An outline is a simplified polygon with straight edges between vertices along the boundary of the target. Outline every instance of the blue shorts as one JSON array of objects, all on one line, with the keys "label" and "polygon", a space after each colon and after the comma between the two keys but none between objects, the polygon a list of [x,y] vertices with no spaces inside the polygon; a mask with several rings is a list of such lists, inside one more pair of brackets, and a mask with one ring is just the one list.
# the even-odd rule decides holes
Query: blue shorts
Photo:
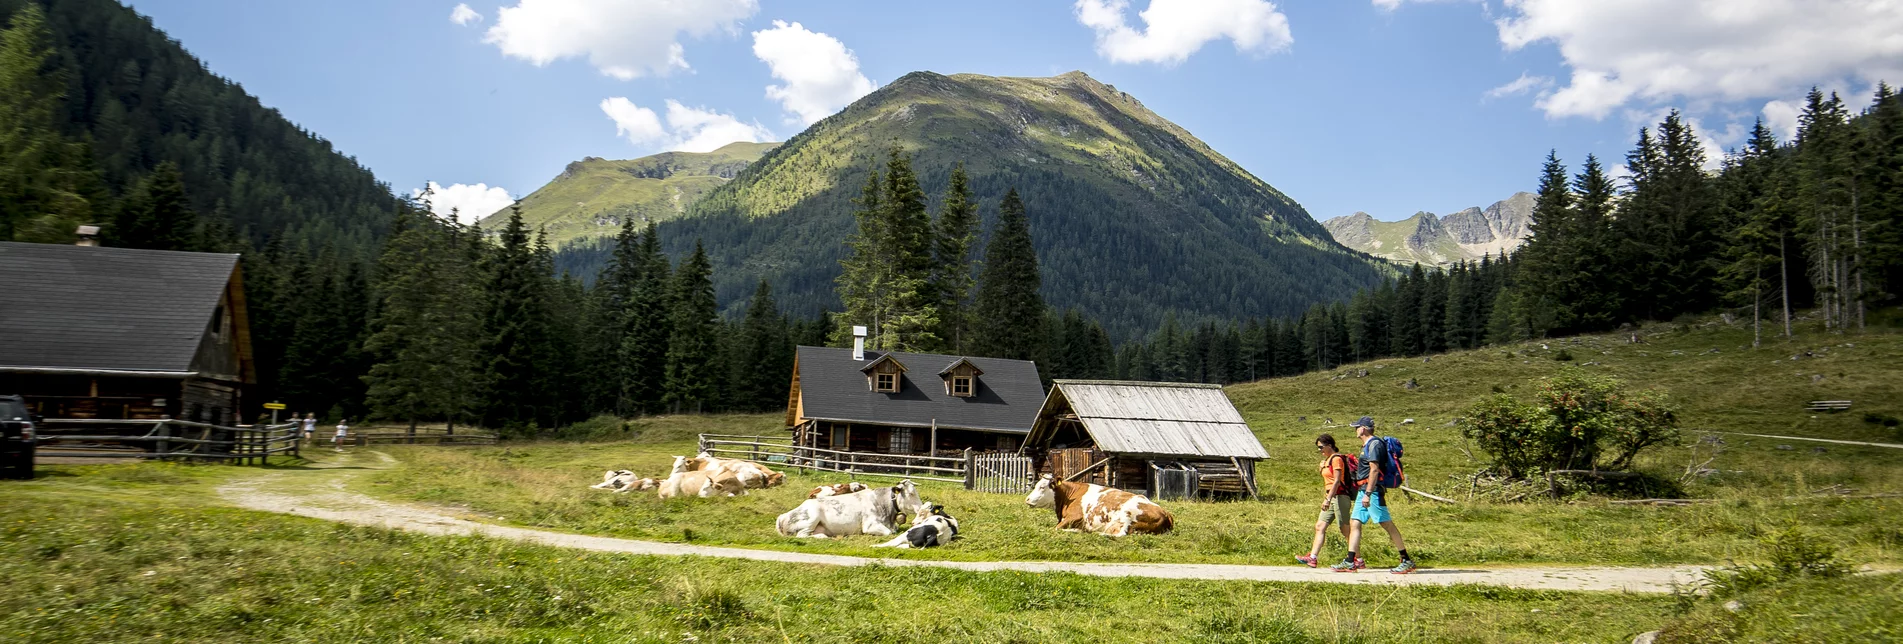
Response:
[{"label": "blue shorts", "polygon": [[1376,524],[1392,522],[1392,517],[1384,501],[1383,494],[1377,493],[1374,499],[1364,508],[1361,502],[1368,498],[1368,493],[1364,490],[1358,493],[1354,502],[1351,520],[1365,524]]}]

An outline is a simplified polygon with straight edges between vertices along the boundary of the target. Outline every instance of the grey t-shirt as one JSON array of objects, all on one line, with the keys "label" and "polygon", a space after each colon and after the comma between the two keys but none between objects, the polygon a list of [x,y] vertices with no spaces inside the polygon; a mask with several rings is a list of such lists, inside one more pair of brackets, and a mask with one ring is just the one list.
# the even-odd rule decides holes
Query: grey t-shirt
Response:
[{"label": "grey t-shirt", "polygon": [[[1387,449],[1384,441],[1377,437],[1371,437],[1363,446],[1356,472],[1356,480],[1365,482],[1372,473],[1371,463],[1379,463],[1385,466],[1387,457]],[[1376,491],[1380,489],[1377,482]]]}]

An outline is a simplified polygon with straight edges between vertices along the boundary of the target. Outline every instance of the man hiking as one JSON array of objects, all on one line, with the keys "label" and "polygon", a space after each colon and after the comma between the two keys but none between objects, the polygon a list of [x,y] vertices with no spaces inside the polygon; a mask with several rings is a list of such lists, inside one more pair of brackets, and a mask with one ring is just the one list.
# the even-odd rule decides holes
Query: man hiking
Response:
[{"label": "man hiking", "polygon": [[1299,562],[1313,568],[1317,567],[1319,555],[1325,541],[1327,529],[1331,523],[1337,524],[1345,542],[1350,537],[1351,495],[1356,487],[1353,478],[1355,469],[1350,456],[1339,452],[1335,438],[1329,434],[1322,434],[1315,439],[1316,447],[1322,457],[1319,467],[1323,482],[1323,491],[1321,508],[1315,528],[1311,550],[1307,555],[1295,557]]},{"label": "man hiking", "polygon": [[1353,424],[1362,443],[1362,450],[1356,474],[1357,484],[1360,488],[1353,505],[1347,558],[1330,568],[1336,572],[1353,572],[1365,566],[1358,556],[1364,524],[1377,522],[1386,532],[1402,561],[1389,571],[1397,575],[1410,573],[1417,569],[1407,550],[1401,534],[1395,525],[1385,501],[1381,482],[1383,474],[1398,476],[1398,472],[1385,472],[1390,466],[1387,441],[1375,436],[1371,417],[1363,416]]}]

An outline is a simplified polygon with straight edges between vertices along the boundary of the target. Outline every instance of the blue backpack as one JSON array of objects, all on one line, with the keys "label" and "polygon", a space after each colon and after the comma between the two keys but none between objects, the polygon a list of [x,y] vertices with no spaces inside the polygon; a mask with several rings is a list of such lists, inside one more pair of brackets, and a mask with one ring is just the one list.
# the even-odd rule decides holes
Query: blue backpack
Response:
[{"label": "blue backpack", "polygon": [[1380,488],[1390,489],[1401,487],[1405,482],[1405,475],[1402,467],[1403,447],[1402,443],[1397,437],[1388,436],[1377,439],[1383,442],[1387,457],[1386,462],[1381,464],[1381,475],[1377,483]]}]

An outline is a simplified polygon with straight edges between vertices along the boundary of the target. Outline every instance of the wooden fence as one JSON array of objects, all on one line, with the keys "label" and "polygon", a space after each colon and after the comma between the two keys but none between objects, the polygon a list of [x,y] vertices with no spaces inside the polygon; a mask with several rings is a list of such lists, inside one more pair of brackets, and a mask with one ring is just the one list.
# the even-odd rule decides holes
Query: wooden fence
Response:
[{"label": "wooden fence", "polygon": [[295,424],[240,426],[225,426],[181,420],[46,419],[38,423],[36,457],[89,458],[130,458],[219,461],[243,464],[265,464],[272,454],[298,455],[300,434]]},{"label": "wooden fence", "polygon": [[[497,433],[469,428],[450,429],[443,427],[418,427],[413,433],[405,426],[369,426],[361,428],[352,427],[345,439],[358,446],[377,444],[479,445],[495,445],[498,439]],[[329,436],[321,426],[315,438],[319,441],[329,441]]]},{"label": "wooden fence", "polygon": [[771,467],[784,467],[798,470],[843,473],[852,478],[863,476],[937,481],[963,484],[968,489],[996,492],[1027,492],[1031,482],[1030,458],[1008,453],[978,453],[968,449],[950,456],[853,452],[795,445],[791,436],[757,436],[714,434],[700,434],[699,450],[720,457],[758,462]]}]

